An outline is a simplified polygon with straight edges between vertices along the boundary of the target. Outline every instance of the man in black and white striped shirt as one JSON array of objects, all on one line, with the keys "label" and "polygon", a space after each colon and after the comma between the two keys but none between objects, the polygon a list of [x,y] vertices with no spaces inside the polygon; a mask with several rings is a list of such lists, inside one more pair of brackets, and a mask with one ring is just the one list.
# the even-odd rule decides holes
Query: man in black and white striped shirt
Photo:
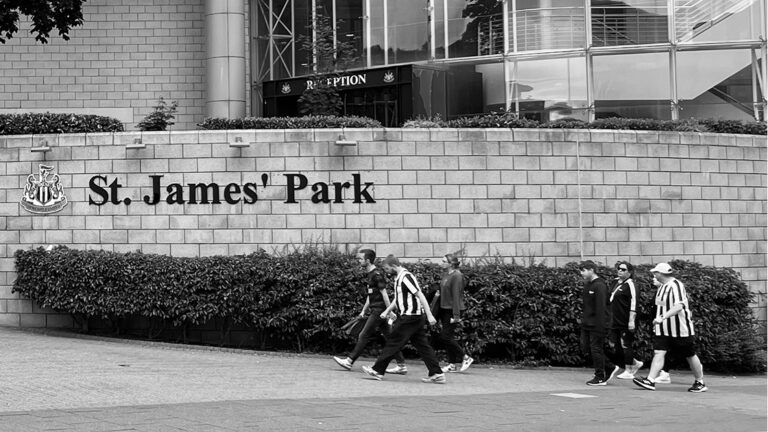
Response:
[{"label": "man in black and white striped shirt", "polygon": [[648,376],[642,379],[636,378],[632,381],[637,385],[648,390],[655,390],[655,380],[664,364],[664,359],[667,351],[676,352],[686,357],[690,367],[694,374],[695,381],[688,391],[698,393],[707,391],[703,376],[703,367],[695,351],[694,336],[695,335],[689,301],[684,285],[678,280],[672,276],[673,270],[667,263],[660,263],[651,270],[655,279],[662,284],[658,289],[655,297],[656,311],[656,317],[653,322],[654,326],[654,356]]},{"label": "man in black and white striped shirt", "polygon": [[397,275],[395,283],[395,301],[379,315],[384,319],[396,306],[399,316],[394,324],[386,344],[373,367],[363,366],[363,373],[372,379],[381,380],[386,372],[387,365],[409,340],[421,357],[428,369],[428,376],[422,379],[423,382],[441,384],[445,383],[445,378],[434,351],[430,344],[425,327],[427,322],[431,325],[436,324],[436,320],[431,311],[428,303],[414,275],[401,266],[399,260],[392,255],[388,255],[382,262],[382,267],[386,272]]}]

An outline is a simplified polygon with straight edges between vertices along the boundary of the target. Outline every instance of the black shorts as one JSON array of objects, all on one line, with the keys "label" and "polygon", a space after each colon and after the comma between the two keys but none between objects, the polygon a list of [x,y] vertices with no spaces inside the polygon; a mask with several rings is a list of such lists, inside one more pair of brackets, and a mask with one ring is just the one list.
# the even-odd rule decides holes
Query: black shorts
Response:
[{"label": "black shorts", "polygon": [[653,349],[661,351],[671,351],[680,356],[686,357],[686,358],[694,356],[696,353],[696,348],[693,336],[685,337],[654,336],[653,341]]}]

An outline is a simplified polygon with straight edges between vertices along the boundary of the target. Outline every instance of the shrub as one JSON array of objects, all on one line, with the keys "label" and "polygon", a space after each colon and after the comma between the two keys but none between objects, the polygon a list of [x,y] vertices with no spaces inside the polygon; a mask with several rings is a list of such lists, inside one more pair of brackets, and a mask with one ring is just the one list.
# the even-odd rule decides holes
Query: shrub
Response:
[{"label": "shrub", "polygon": [[0,114],[0,135],[48,134],[69,133],[124,132],[124,125],[119,120],[104,116],[72,114],[38,113],[28,113],[24,114]]},{"label": "shrub", "polygon": [[198,125],[201,129],[212,130],[257,129],[289,129],[312,128],[373,128],[382,127],[381,123],[376,120],[364,117],[352,116],[304,116],[302,117],[251,117],[239,119],[208,118]]},{"label": "shrub", "polygon": [[171,104],[167,104],[161,96],[157,104],[154,108],[154,111],[147,115],[142,121],[137,124],[137,128],[142,131],[165,131],[170,126],[174,124],[173,120],[178,104],[175,100]]},{"label": "shrub", "polygon": [[437,128],[441,127],[442,121],[440,114],[438,114],[430,118],[420,116],[415,119],[406,121],[403,126],[405,128]]},{"label": "shrub", "polygon": [[323,80],[316,80],[317,84],[315,88],[306,89],[298,99],[299,112],[304,115],[314,115],[335,116],[341,113],[343,108],[343,101],[335,87],[320,83]]},{"label": "shrub", "polygon": [[[363,275],[352,254],[335,249],[311,247],[271,255],[262,250],[249,255],[185,258],[146,254],[72,250],[59,246],[48,253],[42,248],[15,252],[17,275],[13,290],[38,302],[42,306],[84,317],[108,318],[114,321],[132,317],[156,318],[181,326],[210,323],[219,320],[246,326],[262,337],[261,347],[332,353],[351,347],[353,342],[337,329],[358,312],[363,301]],[[584,359],[579,349],[579,321],[581,314],[581,283],[575,263],[559,268],[504,263],[497,258],[461,268],[468,280],[465,319],[458,332],[468,351],[480,359],[522,362],[528,364],[583,365]],[[755,318],[749,305],[752,295],[734,271],[674,260],[671,264],[690,295],[700,356],[707,370],[747,371],[765,370],[764,343],[757,335]],[[638,357],[651,358],[651,323],[655,313],[650,265],[637,266],[636,283],[639,289],[638,314]],[[439,285],[441,269],[435,264],[420,262],[404,265],[414,273],[425,291],[434,291]],[[615,278],[614,268],[602,267],[599,272],[606,279]]]}]

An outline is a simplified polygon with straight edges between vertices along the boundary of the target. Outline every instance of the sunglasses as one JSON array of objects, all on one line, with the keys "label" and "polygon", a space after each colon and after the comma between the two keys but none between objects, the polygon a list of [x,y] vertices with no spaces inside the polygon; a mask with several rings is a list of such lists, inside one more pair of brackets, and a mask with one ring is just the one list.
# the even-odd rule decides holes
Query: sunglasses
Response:
[{"label": "sunglasses", "polygon": [[629,271],[627,270],[629,269],[620,267],[616,270],[621,271]]}]

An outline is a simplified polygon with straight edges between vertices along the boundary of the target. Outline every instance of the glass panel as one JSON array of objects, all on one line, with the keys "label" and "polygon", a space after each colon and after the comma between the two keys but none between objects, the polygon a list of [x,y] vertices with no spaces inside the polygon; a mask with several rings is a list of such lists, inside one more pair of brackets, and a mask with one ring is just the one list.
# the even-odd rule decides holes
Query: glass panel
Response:
[{"label": "glass panel", "polygon": [[[273,0],[272,5],[272,11],[269,11],[269,2],[260,1],[254,5],[257,9],[255,14],[256,36],[256,71],[255,81],[292,77],[293,62],[291,45],[294,40],[291,35],[291,23],[293,11],[288,0]],[[297,18],[295,31],[299,34],[306,33],[305,27],[307,22]],[[306,59],[297,52],[297,63],[304,63]],[[270,16],[274,31],[270,42]],[[305,10],[300,10],[298,15],[303,17],[307,16]],[[270,78],[270,68],[272,68],[273,78]],[[297,64],[297,73],[301,73],[300,68]]]},{"label": "glass panel", "polygon": [[510,107],[518,112],[521,117],[529,118],[544,122],[565,118],[573,118],[588,121],[586,62],[584,57],[569,58],[519,61],[509,63],[512,80],[509,84],[511,101]]},{"label": "glass panel", "polygon": [[760,0],[701,0],[697,1],[685,0],[675,0],[676,35],[679,42],[714,42],[738,40],[757,40],[762,33],[760,19],[761,11]]},{"label": "glass panel", "polygon": [[556,49],[581,48],[585,46],[585,18],[584,2],[580,0],[518,0],[517,5],[517,51]]},{"label": "glass panel", "polygon": [[435,44],[436,48],[435,59],[442,59],[446,58],[446,49],[445,51],[446,41],[445,32],[446,26],[445,13],[446,11],[445,6],[446,0],[433,0],[435,25]]},{"label": "glass panel", "polygon": [[594,46],[633,45],[668,42],[668,35],[667,0],[625,0],[621,2],[616,2],[612,0],[593,0],[591,8],[592,20],[592,41]]},{"label": "glass panel", "polygon": [[363,14],[363,0],[357,0],[353,1],[345,0],[324,0],[324,3],[328,3],[329,12],[332,6],[332,2],[336,2],[336,37],[338,42],[352,42],[353,51],[350,56],[358,58],[349,64],[347,68],[363,68],[366,64],[366,59],[363,44],[364,27]]},{"label": "glass panel", "polygon": [[757,86],[757,94],[753,95],[753,75],[751,54],[750,50],[724,50],[717,51],[681,52],[677,53],[677,73],[678,97],[680,104],[680,118],[718,118],[749,121],[754,119],[754,102],[759,102],[762,97]]},{"label": "glass panel", "polygon": [[443,0],[446,4],[448,13],[449,53],[449,58],[470,57],[481,55],[498,54],[503,51],[503,21],[502,17],[503,3],[495,0],[480,0],[473,2],[468,2],[464,0]]},{"label": "glass panel", "polygon": [[646,53],[641,54],[612,55],[598,56],[593,57],[594,74],[594,87],[595,110],[597,118],[613,117],[671,119],[670,101],[669,64],[669,53]]},{"label": "glass panel", "polygon": [[370,20],[371,34],[371,39],[366,45],[370,50],[372,61],[372,66],[376,66],[385,64],[384,42],[385,37],[384,12],[384,7],[386,0],[369,0],[371,10],[367,14]]},{"label": "glass panel", "polygon": [[426,1],[402,0],[386,0],[388,23],[387,27],[389,44],[388,49],[389,63],[394,64],[425,60],[430,58],[430,27]]}]

